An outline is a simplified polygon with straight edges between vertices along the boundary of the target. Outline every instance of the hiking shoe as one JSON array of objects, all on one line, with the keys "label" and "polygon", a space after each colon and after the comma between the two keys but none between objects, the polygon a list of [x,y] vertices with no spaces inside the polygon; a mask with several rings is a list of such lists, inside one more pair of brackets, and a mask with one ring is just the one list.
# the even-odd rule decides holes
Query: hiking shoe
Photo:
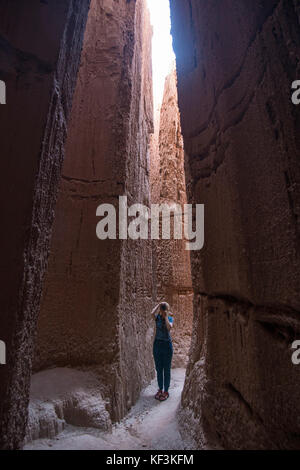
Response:
[{"label": "hiking shoe", "polygon": [[160,395],[159,399],[160,401],[164,401],[168,399],[169,398],[169,394],[168,392],[164,392]]}]

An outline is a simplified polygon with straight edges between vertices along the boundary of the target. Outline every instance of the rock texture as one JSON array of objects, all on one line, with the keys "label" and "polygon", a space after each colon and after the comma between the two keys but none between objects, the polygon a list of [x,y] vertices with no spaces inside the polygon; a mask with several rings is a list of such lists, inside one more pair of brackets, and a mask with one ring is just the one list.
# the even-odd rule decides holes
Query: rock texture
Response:
[{"label": "rock texture", "polygon": [[110,397],[109,413],[114,421],[120,419],[138,398],[141,387],[154,375],[151,351],[153,330],[150,325],[150,311],[152,304],[151,243],[147,241],[117,240],[100,241],[96,236],[96,226],[100,219],[96,218],[96,208],[103,203],[112,203],[118,211],[119,196],[128,195],[128,205],[135,203],[149,204],[149,148],[150,134],[153,130],[151,44],[152,31],[144,1],[93,0],[88,18],[81,63],[74,99],[62,178],[56,213],[49,265],[39,319],[35,359],[35,371],[42,370],[51,366],[68,367],[80,366],[93,367],[100,377],[104,394]]},{"label": "rock texture", "polygon": [[56,0],[49,2],[14,0],[2,0],[0,6],[0,75],[6,86],[6,104],[0,107],[1,150],[0,169],[2,180],[0,187],[1,215],[1,225],[0,244],[1,248],[0,289],[0,335],[7,347],[7,364],[0,366],[0,449],[20,448],[25,433],[34,332],[47,256],[55,202],[63,157],[67,123],[80,56],[84,31],[89,4],[89,0]]},{"label": "rock texture", "polygon": [[26,436],[26,442],[30,442],[37,439],[47,438],[51,439],[64,430],[67,424],[80,427],[93,428],[108,432],[112,429],[110,417],[101,395],[101,384],[96,376],[91,372],[87,372],[63,368],[59,368],[40,372],[33,375],[31,383],[29,414]]},{"label": "rock texture", "polygon": [[205,204],[205,249],[192,255],[192,272],[194,292],[194,330],[191,355],[182,401],[182,426],[192,432],[199,445],[209,436],[216,438],[227,448],[241,449],[266,448],[300,448],[299,402],[300,404],[299,369],[292,364],[290,346],[294,338],[299,338],[300,282],[300,192],[299,137],[300,109],[292,105],[290,97],[291,82],[300,76],[300,40],[299,7],[296,1],[265,0],[261,1],[233,1],[175,0],[171,2],[174,43],[177,58],[179,101],[186,154],[188,201]]},{"label": "rock texture", "polygon": [[[163,100],[159,117],[156,122],[157,131],[153,138],[151,166],[151,195],[152,203],[159,204],[179,204],[182,208],[187,201],[186,196],[184,165],[184,151],[180,123],[180,117],[178,107],[176,71],[173,71],[166,79]],[[153,247],[155,263],[155,279],[158,298],[167,300],[174,314],[174,327],[172,334],[174,354],[172,363],[173,367],[186,367],[190,345],[193,310],[193,294],[191,278],[190,255],[189,251],[185,250],[185,240],[174,240],[173,235],[171,240],[162,240],[153,241]]]}]

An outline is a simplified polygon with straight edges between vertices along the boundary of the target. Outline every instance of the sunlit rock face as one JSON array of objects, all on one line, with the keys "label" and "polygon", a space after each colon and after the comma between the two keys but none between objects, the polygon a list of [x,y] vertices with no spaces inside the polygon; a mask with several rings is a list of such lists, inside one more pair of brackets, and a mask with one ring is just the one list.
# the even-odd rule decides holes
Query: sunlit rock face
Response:
[{"label": "sunlit rock face", "polygon": [[[180,124],[180,117],[178,107],[176,71],[172,71],[166,79],[163,100],[159,116],[156,123],[156,133],[153,137],[151,165],[151,189],[152,203],[159,204],[178,204],[183,210],[186,203],[186,195],[184,165],[184,150]],[[173,347],[174,345],[173,367],[186,367],[191,337],[191,329],[193,313],[193,295],[191,279],[190,255],[186,248],[186,240],[174,240],[171,228],[171,240],[163,240],[153,241],[157,296],[169,303],[174,314],[174,327],[172,331]],[[171,226],[175,225],[172,217]]]},{"label": "sunlit rock face", "polygon": [[96,369],[103,389],[102,394],[109,397],[108,407],[112,419],[120,419],[138,398],[142,385],[153,376],[153,366],[151,350],[153,329],[151,329],[150,312],[152,305],[151,243],[147,241],[99,240],[96,235],[96,209],[101,204],[113,204],[117,209],[120,196],[128,195],[128,205],[141,202],[149,206],[149,142],[153,124],[151,50],[152,30],[144,1],[120,1],[117,6],[114,0],[95,0],[91,3],[73,106],[58,201],[56,209],[51,252],[39,319],[34,367],[36,371],[54,366],[91,367]]},{"label": "sunlit rock face", "polygon": [[299,58],[300,42],[299,7],[296,1],[287,2],[278,0],[209,2],[200,0],[175,0],[171,2],[172,24],[177,63],[179,104],[186,155],[186,170],[188,201],[205,204],[205,248],[192,254],[192,274],[194,293],[194,324],[191,354],[182,401],[182,429],[192,432],[199,446],[209,438],[218,440],[225,448],[299,448],[300,425],[298,420],[300,397],[299,368],[291,363],[291,342],[300,337],[299,311],[300,307],[300,246],[299,241],[300,189],[299,140],[300,109],[293,105],[290,98],[291,83],[300,76]]},{"label": "sunlit rock face", "polygon": [[3,0],[0,5],[0,34],[1,50],[0,61],[1,79],[6,84],[6,104],[0,106],[1,152],[0,166],[2,178],[0,189],[1,213],[1,242],[0,339],[6,343],[7,360],[5,365],[0,365],[0,449],[18,448],[22,445],[26,424],[34,333],[47,257],[54,210],[64,150],[68,119],[79,63],[84,31],[90,2],[86,0],[67,0],[44,2],[34,0],[30,2]]}]

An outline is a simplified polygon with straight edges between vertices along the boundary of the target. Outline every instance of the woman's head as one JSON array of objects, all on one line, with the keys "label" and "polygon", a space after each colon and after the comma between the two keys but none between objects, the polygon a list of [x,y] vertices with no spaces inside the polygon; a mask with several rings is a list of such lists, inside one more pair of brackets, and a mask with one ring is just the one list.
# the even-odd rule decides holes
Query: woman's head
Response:
[{"label": "woman's head", "polygon": [[170,309],[170,307],[168,303],[164,302],[163,301],[160,305],[160,309],[164,312],[168,312]]}]

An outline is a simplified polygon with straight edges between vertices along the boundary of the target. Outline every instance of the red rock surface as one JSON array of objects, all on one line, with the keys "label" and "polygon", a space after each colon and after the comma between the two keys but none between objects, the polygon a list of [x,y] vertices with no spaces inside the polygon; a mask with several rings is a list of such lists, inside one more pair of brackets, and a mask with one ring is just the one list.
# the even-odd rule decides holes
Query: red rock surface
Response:
[{"label": "red rock surface", "polygon": [[183,427],[192,432],[199,445],[205,440],[200,428],[220,441],[226,448],[299,448],[299,369],[292,364],[290,347],[293,339],[300,336],[299,310],[300,306],[300,253],[299,234],[300,196],[299,135],[300,109],[292,105],[290,97],[291,82],[300,74],[299,63],[300,39],[299,8],[296,1],[232,1],[212,2],[193,0],[173,0],[171,4],[174,41],[177,58],[179,101],[186,155],[188,199],[205,205],[205,249],[192,254],[192,272],[195,297],[193,346],[182,402],[183,408],[182,419]]},{"label": "red rock surface", "polygon": [[149,141],[153,126],[151,48],[152,31],[144,1],[131,2],[121,1],[116,9],[116,2],[93,0],[88,18],[81,63],[73,105],[65,159],[56,213],[49,265],[39,319],[35,361],[35,371],[54,366],[91,366],[97,369],[103,385],[105,395],[109,395],[111,419],[120,419],[137,399],[142,385],[153,376],[152,353],[152,331],[149,324],[152,292],[151,258],[151,243],[146,241],[99,240],[96,236],[96,226],[100,219],[96,218],[96,208],[103,203],[112,203],[118,208],[119,196],[128,195],[128,204],[143,203],[149,206]]},{"label": "red rock surface", "polygon": [[45,271],[56,196],[63,157],[67,123],[79,61],[89,2],[88,0],[73,1],[69,0],[45,2],[35,0],[31,2],[2,0],[0,6],[0,36],[1,50],[0,61],[1,79],[5,81],[7,89],[7,104],[0,107],[1,153],[0,165],[2,180],[0,187],[1,213],[1,225],[0,244],[1,248],[0,335],[7,348],[7,364],[0,367],[0,449],[20,448],[25,433],[34,335],[43,277]]},{"label": "red rock surface", "polygon": [[[180,125],[180,118],[177,99],[177,91],[176,74],[174,70],[166,79],[163,100],[159,116],[156,123],[156,134],[153,138],[151,162],[151,195],[152,203],[161,204],[179,204],[183,209],[186,202],[186,194],[184,168],[184,151]],[[157,294],[158,298],[166,300],[170,305],[174,315],[174,328],[172,332],[174,355],[172,363],[173,367],[186,367],[190,344],[193,309],[193,295],[191,279],[190,254],[185,248],[186,240],[175,240],[172,236],[172,240],[158,240],[153,242]]]}]

